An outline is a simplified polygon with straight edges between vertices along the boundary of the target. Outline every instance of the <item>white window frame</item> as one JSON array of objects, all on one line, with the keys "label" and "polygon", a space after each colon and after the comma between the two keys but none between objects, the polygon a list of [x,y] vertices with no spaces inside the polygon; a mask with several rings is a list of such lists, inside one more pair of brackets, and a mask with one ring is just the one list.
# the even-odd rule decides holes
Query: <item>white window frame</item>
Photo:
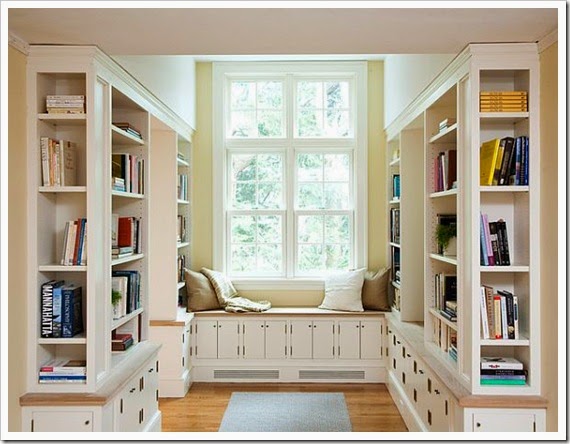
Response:
[{"label": "white window frame", "polygon": [[[353,243],[353,267],[358,268],[367,267],[367,239],[368,235],[367,212],[368,201],[367,190],[367,153],[368,149],[367,130],[367,62],[213,62],[213,164],[212,168],[213,196],[213,268],[224,272],[228,271],[229,214],[227,210],[228,164],[229,152],[247,151],[253,148],[265,148],[269,151],[285,151],[285,180],[287,207],[294,210],[286,212],[283,229],[286,233],[284,250],[285,272],[290,274],[282,277],[230,277],[238,290],[315,290],[324,288],[324,277],[302,277],[293,275],[296,253],[296,214],[306,214],[306,210],[298,210],[293,206],[297,181],[295,172],[297,152],[305,152],[327,147],[327,152],[352,152],[353,183],[349,190],[354,206],[352,222]],[[228,79],[284,79],[285,89],[293,87],[293,77],[284,73],[295,73],[295,79],[304,80],[308,78],[322,79],[351,80],[354,90],[351,94],[352,126],[352,137],[339,139],[323,138],[293,138],[296,127],[295,103],[284,97],[286,138],[225,138],[229,115],[224,114],[225,103],[229,98]]]}]

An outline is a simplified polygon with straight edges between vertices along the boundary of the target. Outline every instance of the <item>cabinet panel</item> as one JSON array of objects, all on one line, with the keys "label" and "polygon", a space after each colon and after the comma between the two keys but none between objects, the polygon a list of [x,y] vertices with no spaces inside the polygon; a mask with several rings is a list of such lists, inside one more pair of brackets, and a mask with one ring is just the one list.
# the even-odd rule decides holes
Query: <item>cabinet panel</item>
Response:
[{"label": "cabinet panel", "polygon": [[195,355],[197,358],[210,359],[216,359],[218,355],[217,345],[218,343],[217,335],[218,329],[216,320],[197,320],[195,325],[196,333]]},{"label": "cabinet panel", "polygon": [[267,359],[284,359],[288,356],[287,347],[287,321],[265,321],[265,354]]},{"label": "cabinet panel", "polygon": [[138,378],[134,378],[129,383],[122,391],[116,401],[115,412],[116,410],[116,419],[115,430],[121,432],[128,432],[137,431],[139,428],[141,398],[139,394]]},{"label": "cabinet panel", "polygon": [[292,320],[290,323],[290,356],[294,359],[312,359],[312,324],[311,320]]},{"label": "cabinet panel", "polygon": [[474,413],[472,416],[473,432],[531,432],[535,431],[535,414],[530,412],[510,413],[487,411],[489,412]]},{"label": "cabinet panel", "polygon": [[244,358],[251,359],[265,359],[265,324],[263,320],[255,320],[253,321],[244,321],[242,324],[242,331],[243,337],[242,354]]},{"label": "cabinet panel", "polygon": [[239,322],[236,320],[225,320],[223,321],[218,321],[218,358],[223,359],[236,359],[240,356],[239,343]]},{"label": "cabinet panel", "polygon": [[360,321],[340,321],[338,324],[338,355],[340,359],[360,359]]},{"label": "cabinet panel", "polygon": [[313,321],[313,359],[334,359],[334,321],[326,321]]},{"label": "cabinet panel", "polygon": [[93,431],[93,412],[89,411],[60,411],[54,410],[52,411],[36,411],[32,413],[32,425],[31,430],[34,432],[89,432]]},{"label": "cabinet panel", "polygon": [[382,359],[382,330],[381,332],[382,321],[377,320],[375,321],[369,320],[367,321],[361,321],[360,336],[360,359]]}]

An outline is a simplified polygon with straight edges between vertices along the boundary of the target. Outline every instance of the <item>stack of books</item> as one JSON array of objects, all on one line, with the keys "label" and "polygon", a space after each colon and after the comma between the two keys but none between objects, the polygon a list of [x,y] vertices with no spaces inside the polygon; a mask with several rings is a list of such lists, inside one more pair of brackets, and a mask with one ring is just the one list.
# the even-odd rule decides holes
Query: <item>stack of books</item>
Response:
[{"label": "stack of books", "polygon": [[142,135],[140,131],[134,127],[128,122],[113,122],[112,124],[117,127],[131,135],[132,135],[142,140]]},{"label": "stack of books", "polygon": [[446,310],[446,302],[456,302],[457,298],[457,277],[455,274],[437,273],[434,276],[434,286],[435,308],[439,310]]},{"label": "stack of books", "polygon": [[86,218],[79,218],[79,219],[66,222],[66,226],[64,232],[64,237],[61,256],[60,260],[60,264],[66,266],[81,266],[86,265],[87,245],[87,233]]},{"label": "stack of books", "polygon": [[126,192],[125,179],[121,177],[112,177],[111,184],[112,190]]},{"label": "stack of books", "polygon": [[41,157],[43,186],[76,186],[76,149],[75,144],[69,141],[61,140],[55,140],[48,137],[40,137],[40,149]]},{"label": "stack of books", "polygon": [[390,230],[391,242],[398,244],[400,243],[400,208],[391,208],[390,213],[391,218],[390,219]]},{"label": "stack of books", "polygon": [[122,217],[114,213],[112,215],[111,234],[112,258],[116,259],[128,256],[134,254],[140,254],[142,251],[142,240],[141,219],[134,217]]},{"label": "stack of books", "polygon": [[185,279],[184,271],[186,267],[186,255],[182,254],[179,254],[177,258],[177,276],[178,282],[183,282]]},{"label": "stack of books", "polygon": [[482,339],[508,339],[515,340],[520,338],[519,333],[519,310],[518,297],[510,292],[505,290],[500,290],[494,291],[493,287],[485,285],[480,288],[480,305],[482,332]]},{"label": "stack of books", "polygon": [[82,360],[53,360],[40,368],[39,375],[39,383],[86,383],[86,361]]},{"label": "stack of books", "polygon": [[64,281],[51,280],[41,285],[41,338],[71,338],[83,331],[82,296],[82,287],[72,284],[66,285]]},{"label": "stack of books", "polygon": [[186,216],[182,215],[178,215],[177,220],[177,242],[181,243],[182,242],[186,242],[187,238],[187,220]]},{"label": "stack of books", "polygon": [[180,174],[178,175],[178,179],[177,196],[178,200],[188,201],[188,178],[187,174]]},{"label": "stack of books", "polygon": [[84,114],[85,100],[85,95],[46,95],[46,109],[48,114]]},{"label": "stack of books", "polygon": [[480,236],[480,265],[485,266],[510,266],[510,261],[509,244],[508,239],[506,222],[502,219],[490,222],[487,214],[481,213],[480,219],[481,223]]},{"label": "stack of books", "polygon": [[523,363],[514,358],[508,357],[481,357],[481,370],[480,381],[481,385],[526,385],[527,371],[523,368]]},{"label": "stack of books", "polygon": [[529,138],[526,136],[520,136],[516,138],[510,137],[498,138],[487,141],[482,144],[480,150],[480,185],[484,186],[509,185],[528,185],[529,167]]},{"label": "stack of books", "polygon": [[528,108],[527,91],[482,91],[480,94],[480,112],[526,112]]},{"label": "stack of books", "polygon": [[128,333],[119,333],[113,332],[112,339],[112,351],[119,351],[119,352],[127,350],[131,346],[132,346],[134,342],[132,334]]},{"label": "stack of books", "polygon": [[449,338],[448,353],[449,357],[454,361],[457,362],[457,337],[455,332],[453,332],[453,335]]},{"label": "stack of books", "polygon": [[111,175],[112,179],[112,186],[116,185],[120,188],[112,188],[122,191],[139,194],[144,194],[144,159],[138,157],[138,156],[127,153],[113,153],[112,156]]},{"label": "stack of books", "polygon": [[449,320],[449,321],[456,322],[457,320],[457,301],[446,301],[443,309],[440,309],[439,313],[445,318]]},{"label": "stack of books", "polygon": [[439,132],[443,132],[444,131],[448,128],[456,124],[457,120],[456,118],[450,118],[447,118],[441,121],[438,126]]}]

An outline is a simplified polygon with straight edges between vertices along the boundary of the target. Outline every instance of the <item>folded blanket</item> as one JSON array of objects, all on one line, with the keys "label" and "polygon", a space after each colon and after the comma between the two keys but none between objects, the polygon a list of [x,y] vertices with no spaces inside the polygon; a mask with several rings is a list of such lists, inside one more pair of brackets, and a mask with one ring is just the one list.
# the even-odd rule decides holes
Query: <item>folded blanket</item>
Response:
[{"label": "folded blanket", "polygon": [[263,301],[255,302],[243,297],[238,296],[238,292],[233,286],[230,280],[222,273],[205,268],[199,270],[209,279],[214,289],[220,305],[226,312],[248,312],[252,311],[257,312],[262,312],[271,308],[271,303],[267,301]]}]

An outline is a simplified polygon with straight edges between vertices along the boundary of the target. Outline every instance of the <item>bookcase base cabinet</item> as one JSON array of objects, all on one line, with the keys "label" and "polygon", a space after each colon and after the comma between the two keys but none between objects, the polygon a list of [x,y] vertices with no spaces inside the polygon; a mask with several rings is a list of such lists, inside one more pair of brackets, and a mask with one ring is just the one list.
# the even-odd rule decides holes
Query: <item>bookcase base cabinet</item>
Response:
[{"label": "bookcase base cabinet", "polygon": [[161,413],[158,409],[158,360],[156,354],[149,359],[112,395],[108,397],[89,394],[61,395],[56,405],[49,405],[50,400],[37,398],[34,404],[22,407],[22,431],[27,432],[161,432]]}]

